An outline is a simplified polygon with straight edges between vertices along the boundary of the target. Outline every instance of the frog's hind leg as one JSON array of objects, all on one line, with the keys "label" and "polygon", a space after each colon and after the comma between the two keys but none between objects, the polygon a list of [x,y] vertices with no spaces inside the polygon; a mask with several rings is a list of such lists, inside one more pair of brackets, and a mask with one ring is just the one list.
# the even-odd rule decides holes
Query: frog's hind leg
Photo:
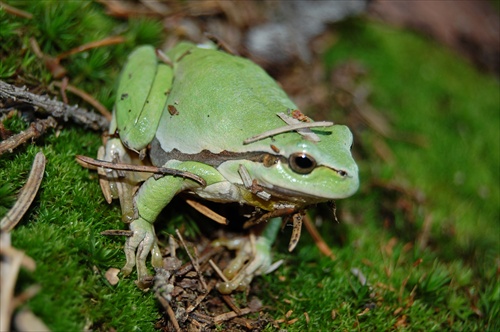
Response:
[{"label": "frog's hind leg", "polygon": [[158,179],[152,176],[142,184],[134,198],[133,203],[135,214],[134,219],[130,224],[130,229],[133,235],[127,239],[125,246],[126,264],[122,269],[122,273],[126,275],[130,274],[136,265],[139,283],[149,274],[145,262],[147,257],[150,252],[152,253],[152,263],[153,267],[162,267],[162,259],[154,230],[153,224],[162,210],[171,200],[177,192],[181,190],[184,180],[182,177],[165,176]]},{"label": "frog's hind leg", "polygon": [[214,246],[222,245],[228,248],[237,250],[237,255],[224,270],[224,274],[229,280],[218,284],[218,290],[224,294],[228,294],[235,290],[244,290],[250,283],[254,276],[265,274],[270,272],[275,269],[275,264],[272,264],[271,247],[275,240],[282,223],[281,218],[274,218],[269,220],[262,233],[256,237],[254,242],[248,237],[231,240],[226,240],[222,239],[214,242]]},{"label": "frog's hind leg", "polygon": [[[123,171],[106,168],[99,171],[102,189],[106,200],[110,203],[112,199],[119,198],[122,212],[122,221],[130,224],[130,228],[132,235],[127,240],[125,245],[126,265],[122,268],[122,272],[125,276],[131,273],[136,264],[139,278],[139,281],[149,274],[146,266],[145,261],[150,251],[152,254],[152,265],[155,267],[161,266],[161,254],[156,240],[156,236],[152,225],[156,216],[146,219],[140,216],[143,206],[148,203],[143,202],[145,194],[139,195],[138,192],[139,184],[149,178],[156,182],[149,174],[129,171]],[[101,148],[98,153],[98,158],[110,162],[118,164],[133,164],[138,165],[145,164],[145,161],[141,160],[138,154],[125,148],[120,139],[114,138],[107,141],[105,149]],[[170,201],[167,194],[167,199],[159,209],[160,210]],[[150,184],[141,191],[147,191],[147,188],[155,186]],[[136,194],[142,198],[135,202]]]}]

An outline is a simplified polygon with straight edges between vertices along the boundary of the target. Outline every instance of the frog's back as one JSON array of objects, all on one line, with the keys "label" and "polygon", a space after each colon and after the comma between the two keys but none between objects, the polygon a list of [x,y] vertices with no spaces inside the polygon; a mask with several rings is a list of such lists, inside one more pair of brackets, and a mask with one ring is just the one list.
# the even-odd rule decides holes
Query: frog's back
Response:
[{"label": "frog's back", "polygon": [[[173,115],[164,110],[156,136],[164,151],[168,152],[176,149],[188,154],[195,154],[205,150],[217,153],[222,151],[241,152],[251,150],[248,146],[242,144],[243,140],[268,130],[286,125],[276,114],[296,107],[274,80],[262,69],[251,61],[219,51],[194,47],[188,51],[174,53],[174,77],[173,86],[166,105],[179,114]],[[257,143],[253,143],[251,149],[255,151]],[[268,143],[265,150],[269,149]]]}]

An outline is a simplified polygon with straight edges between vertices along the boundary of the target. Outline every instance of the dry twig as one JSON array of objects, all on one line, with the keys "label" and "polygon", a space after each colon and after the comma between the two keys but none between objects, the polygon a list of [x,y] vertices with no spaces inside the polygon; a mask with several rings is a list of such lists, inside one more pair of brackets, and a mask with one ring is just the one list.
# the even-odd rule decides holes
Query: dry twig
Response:
[{"label": "dry twig", "polygon": [[198,307],[198,306],[207,296],[211,291],[215,285],[217,280],[213,279],[209,282],[207,292],[204,293],[198,296],[193,302],[186,310],[187,314],[191,312]]},{"label": "dry twig", "polygon": [[183,238],[178,229],[176,229],[176,234],[181,242],[192,263],[195,270],[198,274],[201,283],[205,291],[207,291],[208,287],[200,270],[199,265],[197,260],[195,260],[188,248]]},{"label": "dry twig", "polygon": [[25,185],[21,190],[18,199],[14,205],[0,222],[0,228],[2,232],[10,232],[21,219],[31,204],[37,193],[42,180],[45,168],[46,159],[43,153],[39,152],[35,157],[29,177]]},{"label": "dry twig", "polygon": [[95,48],[123,43],[127,40],[122,36],[111,36],[100,40],[91,42],[81,45],[66,52],[59,54],[56,58],[59,60],[63,59],[71,55],[86,51]]},{"label": "dry twig", "polygon": [[188,172],[170,168],[152,166],[142,165],[126,164],[109,162],[101,160],[94,159],[86,156],[76,155],[76,161],[82,166],[90,169],[94,169],[97,167],[102,167],[117,170],[140,172],[151,173],[162,175],[166,175],[179,176],[184,178],[188,178],[199,183],[199,184],[206,187],[206,181],[202,178],[193,173]]},{"label": "dry twig", "polygon": [[7,3],[0,2],[0,9],[2,9],[6,12],[13,15],[24,18],[31,19],[33,18],[33,14],[30,13],[17,8],[6,4]]},{"label": "dry twig", "polygon": [[20,145],[28,141],[28,140],[37,138],[44,134],[48,128],[54,128],[57,126],[57,122],[53,117],[49,117],[46,119],[38,119],[34,122],[24,131],[18,134],[12,136],[1,142],[0,143],[0,155],[6,152],[11,152]]},{"label": "dry twig", "polygon": [[0,252],[2,256],[2,260],[0,262],[2,274],[1,273],[0,314],[0,331],[9,331],[11,318],[15,308],[30,297],[35,295],[38,289],[35,285],[23,293],[20,297],[14,298],[15,283],[21,266],[31,271],[35,269],[36,265],[33,259],[26,255],[21,251],[15,249],[10,246],[10,233],[2,231],[0,241]]},{"label": "dry twig", "polygon": [[202,204],[197,201],[189,199],[185,199],[186,203],[202,214],[214,221],[218,223],[223,225],[227,225],[228,224],[228,220],[224,217]]},{"label": "dry twig", "polygon": [[156,296],[156,297],[159,301],[163,307],[166,311],[173,325],[174,325],[175,331],[181,331],[181,329],[173,311],[172,308],[167,300],[160,296]]},{"label": "dry twig", "polygon": [[108,109],[93,97],[84,91],[72,85],[67,83],[59,82],[56,81],[52,83],[61,89],[61,91],[65,90],[69,91],[78,96],[85,101],[91,105],[103,116],[109,121],[111,122],[112,116]]},{"label": "dry twig", "polygon": [[225,313],[221,314],[213,318],[214,323],[217,324],[221,323],[221,322],[229,320],[233,318],[255,312],[253,309],[249,308],[243,308],[242,310],[241,308],[239,313],[234,312],[236,311],[232,311]]},{"label": "dry twig", "polygon": [[106,130],[109,126],[109,121],[101,115],[91,112],[77,106],[71,106],[54,99],[50,99],[48,95],[38,95],[27,91],[26,87],[19,88],[0,80],[0,99],[10,99],[41,108],[51,115],[56,118],[61,118],[65,121],[72,119],[75,123],[84,125],[94,130]]},{"label": "dry twig", "polygon": [[321,253],[322,253],[326,256],[331,258],[333,260],[337,259],[336,258],[334,254],[330,248],[327,244],[323,239],[310,219],[307,214],[306,214],[303,219],[304,226],[305,226],[307,230],[310,234]]}]

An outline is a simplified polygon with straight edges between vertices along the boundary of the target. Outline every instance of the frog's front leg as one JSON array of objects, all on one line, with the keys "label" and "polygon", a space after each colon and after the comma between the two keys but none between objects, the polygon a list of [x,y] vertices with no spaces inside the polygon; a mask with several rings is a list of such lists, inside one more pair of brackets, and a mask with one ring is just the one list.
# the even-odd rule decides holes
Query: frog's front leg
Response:
[{"label": "frog's front leg", "polygon": [[146,258],[151,251],[152,256],[152,266],[157,267],[162,267],[162,258],[158,247],[153,225],[154,222],[162,210],[172,199],[176,193],[180,191],[185,180],[179,177],[165,176],[158,179],[152,176],[142,184],[134,199],[135,218],[130,225],[132,236],[127,239],[125,246],[126,264],[122,269],[122,273],[126,275],[130,274],[135,266],[137,266],[138,280],[141,281],[149,274],[146,265]]},{"label": "frog's front leg", "polygon": [[237,250],[237,255],[224,270],[223,272],[228,281],[218,284],[218,290],[224,294],[228,294],[235,290],[242,290],[247,287],[255,276],[268,273],[272,266],[271,248],[276,238],[278,232],[282,223],[280,218],[274,218],[269,221],[261,234],[257,236],[255,242],[251,241],[249,237],[227,240],[221,239],[214,242],[215,246],[223,245],[228,248]]}]

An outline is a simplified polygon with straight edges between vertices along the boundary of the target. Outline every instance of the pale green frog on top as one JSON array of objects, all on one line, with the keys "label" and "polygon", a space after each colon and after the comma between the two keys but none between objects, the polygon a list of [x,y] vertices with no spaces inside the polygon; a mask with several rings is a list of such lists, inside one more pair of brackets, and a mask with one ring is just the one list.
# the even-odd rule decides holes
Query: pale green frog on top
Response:
[{"label": "pale green frog on top", "polygon": [[[146,164],[148,159],[155,166],[185,171],[194,177],[166,175],[160,177],[145,173],[105,170],[113,198],[119,197],[124,221],[128,222],[133,235],[126,240],[125,251],[127,261],[121,272],[129,275],[136,266],[139,280],[147,276],[146,259],[151,252],[153,266],[160,267],[162,263],[153,224],[164,207],[180,192],[186,192],[205,200],[219,202],[235,202],[256,207],[258,211],[271,211],[270,216],[297,213],[310,205],[351,196],[358,189],[358,168],[351,155],[352,135],[349,129],[342,125],[329,125],[317,127],[306,117],[293,118],[297,107],[271,77],[261,68],[249,60],[208,47],[197,46],[190,43],[180,43],[160,58],[152,46],[141,46],[131,54],[120,78],[112,123],[109,133],[112,137],[100,154],[100,158],[113,163]],[[272,218],[263,232],[257,235],[254,248],[250,248],[250,241],[238,241],[239,254],[225,272],[229,280],[218,288],[225,294],[248,285],[254,275],[265,273],[271,265],[271,245],[281,224],[280,218]],[[293,130],[297,124],[313,128]],[[261,138],[245,141],[262,133]],[[284,127],[280,133],[268,132]],[[235,243],[221,242],[230,246]]]}]

